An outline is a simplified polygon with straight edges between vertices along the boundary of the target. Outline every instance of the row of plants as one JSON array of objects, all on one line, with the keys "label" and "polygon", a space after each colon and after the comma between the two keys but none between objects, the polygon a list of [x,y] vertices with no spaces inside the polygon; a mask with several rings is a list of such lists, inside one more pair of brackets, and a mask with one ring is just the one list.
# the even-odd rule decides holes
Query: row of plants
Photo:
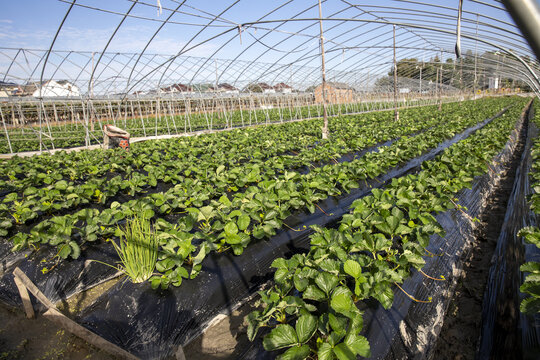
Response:
[{"label": "row of plants", "polygon": [[[520,308],[521,312],[529,314],[536,314],[540,313],[540,262],[534,261],[530,261],[521,265],[520,269],[523,273],[527,273],[522,284],[519,290],[527,296],[521,301]],[[533,192],[529,200],[531,209],[537,216],[540,215],[540,138],[536,138],[531,149],[532,163],[532,168],[528,175],[531,182],[531,186]],[[527,227],[520,230],[519,235],[523,237],[526,242],[534,245],[540,249],[540,229],[536,226],[532,227]],[[540,129],[540,105],[538,101],[535,101],[534,112],[535,116],[533,121]]]},{"label": "row of plants", "polygon": [[[318,123],[312,122],[305,124],[299,123],[260,129],[255,129],[159,142],[152,144],[138,144],[131,153],[125,154],[120,151],[102,152],[98,151],[70,153],[62,153],[51,156],[12,159],[3,163],[4,176],[0,183],[8,196],[20,205],[26,191],[39,201],[35,188],[58,183],[61,191],[68,183],[68,189],[77,189],[77,195],[83,198],[92,197],[102,203],[116,193],[107,188],[123,188],[125,195],[133,196],[147,186],[154,187],[161,182],[173,185],[186,177],[199,178],[229,170],[238,174],[247,164],[258,167],[262,172],[292,170],[336,160],[342,155],[356,152],[371,145],[414,132],[436,124],[441,115],[422,120],[433,108],[425,108],[423,113],[416,109],[407,111],[397,125],[385,120],[390,117],[389,113],[360,119],[356,117],[339,119],[330,123],[331,140],[317,143]],[[66,199],[58,198],[57,202],[64,203]],[[477,107],[467,109],[477,113]],[[461,114],[468,116],[464,107]],[[73,193],[69,191],[63,196],[69,196]],[[240,179],[236,186],[243,186]],[[109,197],[102,196],[104,191]]]},{"label": "row of plants", "polygon": [[[263,178],[282,177],[285,170],[295,170],[323,164],[334,158],[398,136],[409,134],[437,124],[440,119],[432,118],[427,121],[420,121],[406,116],[397,124],[387,122],[381,123],[371,118],[359,123],[354,119],[341,119],[340,128],[333,126],[332,140],[312,147],[314,139],[305,128],[293,123],[270,134],[272,138],[250,134],[226,134],[229,141],[219,141],[212,144],[205,141],[197,147],[190,147],[181,141],[182,150],[178,151],[174,146],[166,148],[165,152],[156,150],[164,149],[162,144],[125,155],[129,160],[121,159],[120,164],[114,163],[114,170],[125,170],[114,177],[94,175],[87,177],[83,183],[77,175],[70,174],[70,179],[65,180],[61,171],[44,173],[44,169],[51,168],[51,163],[36,157],[24,162],[24,166],[11,170],[10,188],[19,190],[6,194],[0,206],[0,218],[7,219],[16,224],[23,224],[43,214],[52,215],[59,212],[93,203],[105,205],[107,201],[120,193],[133,197],[159,184],[174,185],[188,178],[200,180],[203,184],[213,184],[216,188],[215,192],[234,191],[261,180],[261,173]],[[87,157],[85,162],[78,162],[76,170],[91,169],[103,175],[103,167],[98,167]],[[18,181],[16,174],[26,171],[26,177]],[[271,145],[259,148],[249,139],[255,139],[260,145]],[[208,154],[203,153],[203,149],[208,147],[215,148]],[[285,145],[283,138],[292,143],[298,145]],[[218,154],[227,149],[227,157],[223,153],[219,159]],[[51,185],[39,187],[40,181]],[[64,159],[56,157],[57,165]],[[182,158],[174,154],[185,154]],[[193,166],[193,162],[198,162],[198,166]],[[298,133],[294,128],[303,130]],[[274,140],[275,135],[281,140]],[[293,148],[299,151],[295,154]],[[278,155],[287,152],[291,154]]]},{"label": "row of plants", "polygon": [[432,298],[418,299],[404,291],[401,285],[415,269],[433,281],[446,280],[436,274],[425,274],[422,270],[426,256],[436,256],[427,250],[431,236],[446,236],[435,218],[436,214],[459,207],[456,196],[460,190],[470,187],[475,177],[486,173],[492,160],[505,146],[521,112],[521,108],[513,107],[508,113],[492,122],[466,139],[454,144],[434,159],[423,163],[422,170],[417,174],[394,179],[386,188],[373,190],[371,195],[357,200],[353,203],[349,214],[344,215],[337,229],[316,227],[315,232],[310,238],[310,248],[308,252],[274,260],[272,266],[275,270],[273,287],[260,292],[259,309],[247,315],[249,338],[253,340],[262,326],[268,328],[262,343],[267,351],[281,350],[280,359],[353,359],[370,356],[370,345],[362,334],[363,316],[357,305],[360,301],[373,298],[388,310],[392,305],[395,291],[402,291],[414,301],[430,302]]},{"label": "row of plants", "polygon": [[161,232],[160,253],[156,269],[163,275],[152,278],[152,285],[156,287],[179,286],[184,278],[196,276],[200,272],[202,260],[212,251],[225,251],[230,249],[239,256],[252,240],[274,235],[278,229],[288,225],[283,221],[293,212],[303,209],[315,212],[317,202],[330,196],[337,196],[359,186],[360,182],[380,175],[392,168],[419,155],[470,126],[485,118],[485,113],[469,117],[454,119],[448,117],[442,125],[432,128],[414,137],[404,137],[390,145],[352,161],[321,167],[302,175],[296,172],[285,171],[282,178],[260,178],[242,191],[224,193],[211,184],[204,184],[197,179],[186,179],[169,190],[122,203],[113,202],[110,207],[101,211],[89,208],[63,216],[55,216],[41,222],[32,228],[29,233],[20,232],[11,237],[15,250],[47,244],[58,247],[57,260],[69,257],[76,258],[80,255],[80,245],[113,236],[117,224],[139,213],[143,217],[156,219],[154,224],[155,230]]},{"label": "row of plants", "polygon": [[[163,160],[202,161],[221,156],[219,160],[228,162],[243,161],[249,158],[262,159],[292,151],[296,152],[313,148],[315,144],[325,144],[329,141],[319,143],[321,120],[308,121],[251,129],[237,130],[201,136],[179,138],[154,142],[149,146],[149,142],[132,144],[131,152],[127,154],[120,151],[111,150],[103,152],[98,150],[89,152],[61,153],[49,156],[27,158],[23,159],[16,157],[0,164],[4,176],[0,177],[6,183],[1,183],[2,187],[12,187],[17,188],[40,185],[40,181],[36,177],[38,173],[44,172],[54,166],[59,168],[58,173],[66,180],[80,180],[90,176],[103,175],[110,171],[112,164],[120,165],[113,171],[119,172],[123,169],[139,169],[148,164],[159,164]],[[375,126],[390,119],[390,113],[375,114],[345,117],[338,120],[332,119],[329,126],[334,139],[345,139],[357,148],[363,145],[354,143],[366,125],[371,124]],[[420,122],[427,116],[411,110],[404,114],[410,123],[415,116]]]},{"label": "row of plants", "polygon": [[[272,123],[317,117],[322,116],[322,105],[315,105],[298,107],[286,107],[282,104],[273,108],[267,109],[245,110],[235,110],[202,112],[196,111],[187,115],[170,115],[168,108],[162,110],[163,114],[158,117],[146,115],[142,117],[137,111],[128,118],[127,108],[121,109],[122,113],[118,113],[115,120],[102,120],[94,122],[94,131],[89,131],[90,144],[98,144],[103,137],[102,127],[106,124],[112,124],[121,127],[130,133],[132,137],[137,137],[170,134],[178,134],[202,130],[212,130]],[[42,128],[43,132],[48,135],[43,137],[44,149],[77,147],[85,145],[86,131],[85,123],[77,122],[72,124],[57,125],[51,124]],[[37,131],[38,127],[34,125],[29,127],[9,129],[8,132],[13,152],[35,151],[40,150],[39,139]],[[393,102],[361,102],[353,104],[334,104],[328,106],[328,115],[335,116],[366,111],[390,109],[394,106]],[[10,151],[5,132],[0,134],[0,153],[9,153]],[[421,105],[424,100],[406,102],[405,106]],[[5,117],[9,118],[9,114],[5,113]],[[52,136],[51,140],[47,136]]]}]

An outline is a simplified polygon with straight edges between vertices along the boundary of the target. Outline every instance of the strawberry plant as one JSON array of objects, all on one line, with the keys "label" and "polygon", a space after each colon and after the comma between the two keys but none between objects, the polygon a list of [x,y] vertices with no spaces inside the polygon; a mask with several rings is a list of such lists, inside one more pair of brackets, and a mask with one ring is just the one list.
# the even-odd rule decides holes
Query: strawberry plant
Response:
[{"label": "strawberry plant", "polygon": [[[509,114],[493,121],[466,139],[454,144],[433,160],[424,162],[421,173],[394,179],[384,190],[374,189],[371,195],[355,201],[351,207],[351,213],[343,216],[338,229],[315,228],[315,232],[310,238],[310,250],[304,254],[297,254],[288,259],[279,258],[273,262],[272,267],[276,268],[273,287],[260,292],[259,309],[247,315],[249,339],[253,339],[261,327],[269,327],[273,329],[263,338],[263,345],[267,351],[287,349],[279,358],[285,358],[298,353],[299,358],[317,357],[327,359],[355,359],[357,355],[369,357],[369,344],[359,333],[362,326],[362,316],[355,304],[362,299],[374,298],[387,310],[393,303],[394,286],[403,291],[400,285],[414,269],[421,270],[430,236],[445,236],[433,215],[455,207],[453,198],[459,190],[470,186],[475,176],[485,173],[488,169],[487,159],[493,159],[506,143],[521,109],[515,107]],[[309,316],[316,324],[311,343],[301,344],[291,324],[297,323],[304,316]],[[417,299],[406,293],[413,301],[428,302],[432,299]],[[473,151],[477,147],[484,151]]]},{"label": "strawberry plant", "polygon": [[[521,292],[528,296],[522,300],[520,306],[520,311],[529,314],[536,314],[540,313],[540,262],[530,261],[520,266],[520,271],[527,273],[523,283],[520,287]],[[532,211],[536,214],[540,214],[540,139],[536,139],[531,149],[532,163],[532,169],[528,175],[531,180],[531,185],[533,192],[529,200]],[[524,238],[526,242],[540,248],[540,229],[536,226],[521,229],[518,235]],[[537,126],[540,126],[540,105],[535,100],[534,109],[535,113],[534,122]]]},{"label": "strawberry plant", "polygon": [[[359,186],[364,180],[376,178],[391,169],[437,146],[440,142],[496,113],[517,100],[503,98],[447,106],[453,111],[450,115],[431,116],[431,108],[411,109],[401,115],[399,126],[389,120],[391,115],[383,113],[339,118],[330,122],[331,141],[319,142],[319,120],[287,124],[134,145],[130,154],[114,150],[65,153],[27,159],[15,158],[6,163],[15,169],[2,181],[13,190],[3,198],[0,208],[0,230],[5,236],[11,234],[15,250],[47,244],[56,246],[63,256],[75,258],[80,252],[70,244],[75,243],[84,251],[84,243],[106,239],[114,235],[117,224],[135,215],[151,218],[156,227],[165,229],[177,239],[176,255],[172,253],[173,243],[160,241],[157,270],[162,274],[151,279],[154,287],[179,286],[184,278],[197,276],[201,269],[201,263],[210,252],[232,251],[239,256],[251,241],[272,236],[286,225],[288,216],[305,209],[310,212],[319,211],[318,202],[331,196],[339,196]],[[395,274],[384,268],[385,257],[381,261],[378,256],[397,256],[389,245],[392,241],[416,234],[423,239],[419,231],[421,220],[410,220],[398,212],[389,215],[384,208],[371,216],[375,222],[370,226],[391,239],[385,242],[380,235],[363,239],[357,243],[379,261],[372,266],[381,268],[391,279]],[[426,200],[437,212],[445,206],[440,198],[419,199],[407,193],[399,195],[403,206]],[[50,214],[48,218],[32,226],[29,233],[18,232],[19,227],[42,214]],[[467,172],[448,182],[449,187],[457,188],[469,178]],[[367,282],[358,282],[359,291],[369,291]],[[412,248],[402,258],[417,259]],[[364,149],[377,144],[377,150],[369,152]],[[59,178],[48,169],[58,167]],[[26,178],[19,177],[24,171],[32,175]],[[435,180],[430,179],[422,186],[426,188]],[[470,148],[471,153],[482,155],[477,149]],[[365,259],[353,260],[363,266]],[[416,208],[410,205],[413,216]]]}]

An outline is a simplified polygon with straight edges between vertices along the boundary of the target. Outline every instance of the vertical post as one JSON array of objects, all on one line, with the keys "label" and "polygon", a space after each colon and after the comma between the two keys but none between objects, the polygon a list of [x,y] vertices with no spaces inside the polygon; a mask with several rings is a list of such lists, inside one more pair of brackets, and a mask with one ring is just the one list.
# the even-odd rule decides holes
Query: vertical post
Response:
[{"label": "vertical post", "polygon": [[460,78],[459,80],[460,82],[460,101],[462,101],[464,100],[463,93],[464,93],[463,88],[463,59],[461,56],[459,60],[460,62],[459,67],[460,65],[460,70],[459,74]]},{"label": "vertical post", "polygon": [[438,102],[439,92],[439,68],[436,68],[436,87],[434,96],[438,97],[437,98],[437,102]]},{"label": "vertical post", "polygon": [[55,148],[51,129],[49,121],[47,116],[46,109],[43,102],[41,102],[42,107],[43,109],[43,113],[49,135],[48,136],[51,141],[51,144],[53,149]]},{"label": "vertical post", "polygon": [[399,120],[399,114],[397,100],[397,72],[396,51],[396,27],[397,26],[393,25],[393,56],[394,78],[394,105],[395,109],[394,114],[394,120],[397,121]]},{"label": "vertical post", "polygon": [[319,14],[320,36],[321,58],[322,80],[322,88],[323,114],[323,120],[324,122],[322,132],[322,139],[328,139],[328,120],[326,98],[326,82],[325,59],[324,40],[323,36],[322,13],[321,0],[318,1]]},{"label": "vertical post", "polygon": [[[94,129],[94,125],[93,116],[89,106],[88,110],[90,118],[90,129],[93,133]],[[90,92],[89,97],[90,95],[90,101],[92,100],[94,95],[93,90],[94,80],[93,76],[90,80]],[[94,72],[94,58],[95,52],[92,52],[92,75]],[[91,104],[89,101],[88,106],[92,105]]]},{"label": "vertical post", "polygon": [[0,115],[2,120],[3,126],[8,144],[10,152],[11,153],[13,153],[13,151],[10,139],[5,120],[2,110],[2,108],[0,105]]},{"label": "vertical post", "polygon": [[[370,87],[370,69],[368,69],[367,78],[366,88],[366,92],[369,94],[368,97],[367,102],[369,102],[373,96],[373,89],[374,88]],[[364,108],[365,104],[367,107],[366,100],[364,97],[364,103],[361,102],[360,104],[360,108],[362,112],[365,111]]]},{"label": "vertical post", "polygon": [[88,107],[89,118],[90,124],[90,131],[93,132],[94,132],[94,111],[92,111],[93,109],[92,98],[90,98],[87,103]]},{"label": "vertical post", "polygon": [[420,83],[419,87],[420,97],[422,94],[422,73],[423,67],[424,65],[422,61],[422,64],[420,68]]},{"label": "vertical post", "polygon": [[216,58],[214,62],[215,64],[215,85],[214,89],[217,94],[218,88],[218,73],[217,60]]},{"label": "vertical post", "polygon": [[443,80],[442,82],[443,72],[443,65],[442,67],[443,62],[442,59],[443,53],[441,48],[440,66],[440,70],[438,95],[439,99],[438,104],[438,110],[441,111],[442,109],[442,86]]},{"label": "vertical post", "polygon": [[87,105],[86,104],[82,102],[81,105],[84,121],[85,137],[85,145],[87,148],[90,144],[90,137],[89,130],[88,115],[86,109],[87,109]]},{"label": "vertical post", "polygon": [[475,44],[474,63],[474,74],[473,93],[473,99],[476,99],[476,95],[477,77],[477,52],[478,32],[478,13],[476,16],[476,29]]},{"label": "vertical post", "polygon": [[38,109],[39,125],[39,136],[40,150],[39,148],[40,153],[41,153],[43,149],[42,132],[42,119],[41,106],[41,102],[43,101],[41,97],[41,87],[40,90],[40,98],[39,100],[40,104]]},{"label": "vertical post", "polygon": [[[90,84],[90,97],[93,98],[93,90],[94,80],[92,77],[89,86]],[[92,75],[94,72],[94,58],[95,52],[92,52],[92,60],[91,65],[92,69]]]},{"label": "vertical post", "polygon": [[159,121],[161,121],[160,112],[160,94],[159,94],[156,101],[156,108],[155,125],[155,136],[159,135],[158,134],[158,118],[159,116]]}]

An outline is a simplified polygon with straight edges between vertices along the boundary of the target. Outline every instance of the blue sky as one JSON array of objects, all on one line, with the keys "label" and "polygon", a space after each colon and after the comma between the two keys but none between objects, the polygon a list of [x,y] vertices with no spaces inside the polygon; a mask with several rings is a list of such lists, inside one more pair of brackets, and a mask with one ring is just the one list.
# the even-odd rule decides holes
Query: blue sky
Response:
[{"label": "blue sky", "polygon": [[[67,2],[56,0],[0,0],[1,7],[0,18],[0,47],[6,47],[48,49],[58,26],[69,7]],[[75,6],[67,19],[54,48],[62,50],[78,50],[101,51],[120,20],[121,16]],[[159,21],[167,18],[170,12],[165,9],[159,16],[155,8],[138,4],[133,11],[133,15],[151,18],[158,21],[134,19],[127,19],[109,47],[110,51],[133,52],[141,51],[159,25]],[[186,43],[200,28],[196,26],[178,25],[166,25],[146,51],[167,54],[173,54],[180,50]],[[224,14],[225,18],[235,23],[255,20],[264,13],[287,1],[275,1],[243,0]],[[312,4],[312,9],[301,17],[318,17],[317,0],[301,1],[296,0],[269,16],[274,19],[282,19],[291,17]],[[204,10],[216,15],[236,0],[188,0],[185,4],[197,7],[201,12],[185,6],[181,8],[193,14],[204,16]],[[124,14],[132,4],[129,0],[77,0],[78,4],[93,6]],[[233,32],[199,46],[190,55],[209,56],[228,39],[238,34]],[[245,44],[252,40],[252,35],[257,36],[256,31],[244,35],[242,45],[239,39],[232,41],[219,53],[218,57],[233,58]],[[292,41],[286,41],[277,48],[268,60],[279,59],[279,51],[286,51],[304,42],[300,37]],[[323,16],[327,16],[342,8],[346,2],[335,0],[323,2]],[[209,20],[187,15],[177,14],[171,19],[179,22],[200,23],[205,24]],[[226,28],[207,29],[196,40],[206,40]],[[351,1],[350,4],[361,3],[396,6],[394,1]],[[282,29],[288,31],[295,31],[302,28],[303,24],[289,24]],[[178,6],[179,2],[168,0],[160,0],[164,8]],[[457,2],[437,0],[431,2],[439,3],[453,8]],[[479,6],[466,1],[463,9],[474,10]],[[147,0],[139,2],[151,5],[157,4],[157,0]],[[335,16],[355,16],[350,11]],[[266,44],[259,44],[257,51],[260,53]],[[272,44],[273,36],[267,36],[268,44]],[[213,24],[231,26],[224,21]],[[410,3],[406,6],[414,9],[417,5]],[[315,33],[319,30],[314,28],[306,32]],[[307,47],[318,46],[308,42]],[[344,32],[342,25],[338,32]],[[327,29],[331,24],[324,24]],[[377,36],[373,32],[370,37]],[[493,15],[501,17],[494,12]]]},{"label": "blue sky", "polygon": [[[319,29],[317,21],[292,21],[282,24],[276,22],[243,28],[240,36],[236,24],[256,21],[273,10],[265,19],[276,20],[295,18],[318,18],[317,0],[186,0],[160,0],[163,7],[161,14],[156,9],[157,0],[139,0],[131,14],[136,17],[126,19],[107,49],[109,53],[140,53],[158,28],[182,2],[181,13],[175,13],[147,48],[146,54],[174,55],[181,51],[185,55],[218,59],[236,59],[244,61],[236,66],[221,67],[231,78],[242,77],[245,72],[254,71],[263,63],[279,63],[287,68],[286,73],[292,72],[287,64],[318,69],[320,65],[318,33]],[[336,20],[324,22],[328,70],[361,71],[368,74],[387,73],[392,61],[392,28],[389,24],[366,23],[360,21],[373,20],[410,22],[454,31],[457,1],[430,0],[429,4],[445,5],[445,9],[420,5],[416,1],[400,2],[389,0],[323,0],[323,17],[330,17]],[[35,78],[39,73],[39,63],[43,52],[8,52],[5,48],[47,50],[72,0],[0,0],[0,76],[13,58],[17,59],[17,66],[9,69],[14,79]],[[101,52],[125,13],[134,3],[128,0],[77,0],[76,4],[105,9],[110,13],[74,5],[54,46],[54,50]],[[454,58],[455,36],[398,27],[396,38],[399,48],[397,58],[410,57],[427,60],[438,54],[440,46],[447,50],[444,58]],[[64,63],[62,54],[51,54],[47,76],[74,78],[83,68],[87,77],[91,55],[71,56]],[[116,55],[109,55],[104,61],[112,61],[106,72],[100,75],[104,80],[120,74],[127,79],[130,75],[128,71],[137,59],[124,54],[111,59]],[[480,22],[494,22],[490,17],[505,21],[511,21],[504,12],[465,0],[464,11],[480,12]],[[465,14],[470,22],[464,24],[463,33],[474,34],[475,16]],[[222,19],[213,22],[212,26],[197,34],[214,17],[236,2],[235,6],[225,12]],[[214,78],[214,63],[204,63],[204,78]],[[506,41],[508,46],[514,46],[514,39],[485,34],[492,41]],[[474,49],[475,42],[463,40],[463,51]],[[144,72],[167,57],[153,61],[147,59],[147,68],[138,70]],[[337,21],[341,18],[346,19],[356,18],[361,22]],[[55,68],[60,63],[59,73],[53,73]],[[421,18],[417,16],[420,10],[425,11]],[[282,76],[283,68],[274,71]],[[479,53],[487,48],[480,44]],[[180,68],[190,68],[189,63]],[[484,34],[480,26],[480,36]],[[387,9],[392,6],[398,9]]]}]

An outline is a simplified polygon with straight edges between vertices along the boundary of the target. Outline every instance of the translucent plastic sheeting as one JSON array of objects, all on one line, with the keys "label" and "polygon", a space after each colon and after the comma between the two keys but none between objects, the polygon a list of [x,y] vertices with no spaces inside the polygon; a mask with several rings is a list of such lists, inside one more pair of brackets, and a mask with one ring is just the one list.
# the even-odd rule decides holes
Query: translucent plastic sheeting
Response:
[{"label": "translucent plastic sheeting", "polygon": [[[469,250],[474,239],[473,232],[475,225],[470,219],[478,216],[485,206],[487,198],[497,183],[501,172],[515,150],[518,137],[524,121],[520,120],[506,146],[493,160],[490,171],[486,174],[475,178],[471,189],[465,189],[456,196],[459,204],[467,208],[467,216],[458,210],[451,210],[435,216],[446,232],[446,237],[432,236],[428,250],[435,254],[442,254],[442,256],[427,257],[424,272],[434,277],[444,276],[448,281],[433,281],[416,271],[401,287],[417,299],[427,300],[431,296],[433,301],[429,303],[414,302],[397,288],[394,292],[394,303],[390,309],[386,310],[376,301],[367,301],[361,304],[364,315],[364,334],[370,342],[372,359],[426,359],[432,358],[438,336],[443,324],[444,318],[449,305],[452,300],[455,287],[460,277],[464,256]],[[276,354],[265,353],[259,337],[243,355],[243,359],[272,359]]]},{"label": "translucent plastic sheeting", "polygon": [[[532,162],[530,153],[532,142],[538,135],[538,130],[535,125],[531,123],[524,153],[517,171],[515,180],[493,258],[483,302],[482,323],[482,329],[477,359],[506,359],[507,354],[511,353],[515,354],[515,358],[532,359],[537,359],[540,353],[540,316],[531,316],[519,313],[519,305],[523,297],[519,290],[524,278],[518,267],[527,261],[540,261],[540,251],[536,246],[524,244],[523,240],[517,235],[520,229],[527,226],[536,226],[538,222],[527,201],[527,196],[532,193],[528,177]],[[521,343],[521,348],[515,345]]]},{"label": "translucent plastic sheeting", "polygon": [[[154,358],[170,355],[178,345],[184,345],[200,334],[211,320],[220,313],[229,313],[263,284],[271,279],[273,272],[269,267],[276,257],[288,256],[307,249],[310,230],[299,231],[285,230],[268,240],[255,242],[248,247],[241,256],[214,253],[203,262],[203,271],[196,279],[183,282],[182,287],[160,292],[153,291],[148,284],[136,285],[126,282],[121,282],[108,291],[79,317],[82,324],[102,336],[141,357]],[[15,266],[19,266],[47,297],[54,302],[66,300],[73,295],[103,282],[116,275],[116,270],[101,263],[116,264],[117,257],[112,247],[107,244],[90,244],[77,260],[63,261],[47,274],[42,273],[44,269],[55,265],[41,260],[54,258],[53,250],[41,250],[26,259],[25,254],[9,253],[9,244],[0,244],[1,263],[6,268],[0,279],[0,301],[15,306],[20,306],[21,302],[11,272]],[[501,115],[503,111],[494,117],[481,122],[448,140],[425,154],[395,168],[376,179],[367,182],[343,196],[329,198],[319,204],[327,214],[318,211],[313,214],[299,211],[285,221],[293,228],[312,225],[331,226],[347,211],[354,200],[370,193],[373,187],[382,187],[393,178],[418,170],[423,161],[431,159],[451,145],[463,139]],[[378,145],[365,151],[377,151]],[[101,262],[89,262],[90,258]]]},{"label": "translucent plastic sheeting", "polygon": [[[54,302],[66,299],[75,294],[99,284],[115,276],[117,271],[103,264],[115,265],[118,259],[112,247],[108,244],[87,243],[87,249],[83,249],[81,257],[75,260],[67,260],[55,265],[55,253],[51,250],[43,249],[33,254],[29,251],[14,253],[10,251],[12,244],[0,242],[0,301],[12,306],[18,306],[22,304],[11,273],[15,267],[19,266],[36,285]],[[348,208],[354,200],[370,192],[372,187],[379,187],[396,176],[401,176],[426,160],[433,157],[445,148],[469,135],[502,114],[504,110],[492,118],[486,120],[442,143],[438,147],[400,167],[399,166],[379,178],[367,182],[359,189],[353,189],[350,193],[340,197],[329,198],[319,204],[330,216],[318,212],[314,214],[298,212],[285,221],[292,227],[306,226],[314,224],[325,225],[337,220]],[[291,230],[287,230],[277,235],[276,240],[284,244],[292,239],[302,238],[305,243],[310,230],[299,233]],[[389,146],[395,139],[353,154],[349,154],[342,157],[339,161],[350,161],[369,152],[375,151],[382,146]],[[260,271],[266,273],[273,259],[284,254],[272,255],[271,251],[265,264],[260,264]],[[90,258],[100,262],[89,262]]]},{"label": "translucent plastic sheeting", "polygon": [[443,256],[425,257],[426,263],[423,269],[425,273],[435,277],[444,276],[448,281],[433,281],[416,271],[401,287],[418,299],[425,300],[432,296],[432,302],[428,303],[413,302],[400,290],[395,291],[394,305],[390,310],[386,310],[379,305],[375,308],[367,307],[365,314],[365,333],[371,345],[373,359],[407,359],[430,358],[435,348],[436,340],[442,327],[447,308],[452,300],[455,287],[460,276],[464,256],[469,250],[474,239],[473,234],[475,223],[470,219],[478,217],[485,206],[487,198],[498,181],[499,175],[515,150],[519,134],[524,122],[520,120],[505,148],[494,159],[488,173],[475,179],[471,189],[465,189],[458,194],[458,203],[467,209],[467,215],[456,209],[445,212],[435,216],[446,232],[446,237],[432,236],[428,251]]},{"label": "translucent plastic sheeting", "polygon": [[[47,270],[54,266],[54,262],[44,260],[54,258],[57,250],[53,249],[41,250],[30,256],[29,252],[19,253],[9,253],[2,260],[2,267],[7,267],[0,280],[0,301],[8,305],[20,307],[22,302],[14,282],[12,272],[17,265],[43,293],[54,303],[67,299],[71,296],[82,291],[93,287],[116,276],[118,271],[112,267],[101,264],[95,260],[112,265],[117,263],[117,255],[110,244],[91,245],[82,251],[80,257],[76,260],[59,262],[48,274]],[[37,303],[39,310],[46,309]]]},{"label": "translucent plastic sheeting", "polygon": [[[213,253],[203,261],[202,273],[195,279],[184,282],[180,288],[171,288],[166,291],[153,291],[148,284],[118,284],[112,288],[79,316],[78,321],[84,326],[110,341],[132,353],[143,358],[162,358],[172,355],[178,345],[184,345],[200,334],[211,320],[221,313],[229,313],[263,284],[272,278],[273,270],[269,267],[276,257],[288,257],[295,253],[307,250],[310,230],[299,232],[286,229],[267,241],[260,241],[250,245],[241,256]],[[417,171],[422,162],[431,159],[454,143],[465,138],[491,121],[492,117],[446,141],[431,151],[401,166],[395,168],[384,175],[343,196],[329,198],[319,204],[327,213],[298,213],[286,220],[290,226],[311,225],[332,226],[346,213],[354,200],[370,193],[372,187],[382,187],[393,178],[402,176],[412,171]]]}]

